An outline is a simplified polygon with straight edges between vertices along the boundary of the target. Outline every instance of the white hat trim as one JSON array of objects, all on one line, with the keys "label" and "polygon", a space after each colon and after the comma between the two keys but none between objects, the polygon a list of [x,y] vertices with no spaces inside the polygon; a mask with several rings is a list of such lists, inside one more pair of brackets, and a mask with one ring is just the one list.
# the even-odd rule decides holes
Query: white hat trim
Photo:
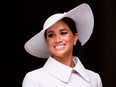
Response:
[{"label": "white hat trim", "polygon": [[48,50],[47,46],[44,36],[45,29],[46,30],[55,23],[65,17],[68,17],[73,19],[76,24],[77,29],[79,38],[79,42],[80,41],[82,46],[88,41],[93,31],[94,21],[93,14],[91,9],[88,4],[84,3],[76,7],[68,12],[62,13],[58,13],[51,16],[45,21],[43,28],[43,30],[38,33],[25,43],[24,47],[27,52],[32,55],[36,57],[43,58],[47,58],[51,55],[49,51]]}]

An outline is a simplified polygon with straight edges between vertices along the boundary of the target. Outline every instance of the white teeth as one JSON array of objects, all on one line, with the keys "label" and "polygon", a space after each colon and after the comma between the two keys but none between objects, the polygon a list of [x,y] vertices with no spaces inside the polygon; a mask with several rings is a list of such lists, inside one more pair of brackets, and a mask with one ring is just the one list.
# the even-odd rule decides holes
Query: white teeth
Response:
[{"label": "white teeth", "polygon": [[64,45],[58,45],[60,46],[55,46],[55,48],[60,49],[64,47]]}]

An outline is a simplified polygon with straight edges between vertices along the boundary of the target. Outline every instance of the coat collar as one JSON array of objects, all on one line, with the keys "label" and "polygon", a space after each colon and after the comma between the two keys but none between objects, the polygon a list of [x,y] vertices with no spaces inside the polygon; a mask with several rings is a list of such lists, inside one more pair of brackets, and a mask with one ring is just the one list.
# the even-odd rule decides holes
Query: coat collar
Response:
[{"label": "coat collar", "polygon": [[53,58],[50,56],[47,61],[43,67],[43,69],[44,69],[52,75],[60,80],[66,82],[67,84],[69,80],[71,75],[72,71],[76,71],[77,73],[78,74],[85,80],[88,82],[89,82],[89,78],[85,68],[84,67],[81,62],[77,57],[73,57],[75,63],[75,67],[73,68],[72,68],[61,63],[57,61]]}]

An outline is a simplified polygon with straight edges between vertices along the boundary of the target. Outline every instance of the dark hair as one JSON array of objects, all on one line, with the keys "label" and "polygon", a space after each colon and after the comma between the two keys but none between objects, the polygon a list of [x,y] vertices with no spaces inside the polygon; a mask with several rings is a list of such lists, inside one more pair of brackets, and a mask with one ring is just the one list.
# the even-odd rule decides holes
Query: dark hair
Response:
[{"label": "dark hair", "polygon": [[[70,18],[66,17],[62,18],[64,19],[60,19],[63,21],[68,25],[71,30],[74,36],[77,32],[78,32],[76,26],[75,22]],[[76,45],[74,45],[73,50],[73,56],[78,56],[80,53],[81,47],[82,49],[81,42],[78,40],[76,43]],[[44,34],[45,40],[46,38],[46,30]]]},{"label": "dark hair", "polygon": [[[75,20],[73,20],[70,18],[66,17],[62,19],[69,27],[71,30],[74,36],[78,31],[77,30],[77,29],[76,25],[74,21]],[[82,49],[81,42],[79,40],[75,43],[77,44],[73,46],[73,56],[79,56],[81,49]]]},{"label": "dark hair", "polygon": [[60,20],[64,21],[67,25],[68,25],[71,30],[74,36],[77,32],[77,29],[75,23],[71,18],[66,17]]}]

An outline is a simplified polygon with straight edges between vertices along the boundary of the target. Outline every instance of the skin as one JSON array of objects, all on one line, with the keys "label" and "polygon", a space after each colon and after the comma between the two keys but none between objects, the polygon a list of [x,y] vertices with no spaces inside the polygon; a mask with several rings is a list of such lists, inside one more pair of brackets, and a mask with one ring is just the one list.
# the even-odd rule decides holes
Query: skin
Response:
[{"label": "skin", "polygon": [[74,36],[72,32],[66,23],[61,20],[57,22],[49,28],[47,30],[46,34],[47,36],[46,41],[48,48],[48,49],[51,53],[53,58],[62,63],[70,67],[74,67],[74,64],[72,59],[72,55],[73,47],[74,43],[78,40],[78,36],[77,32]]}]

